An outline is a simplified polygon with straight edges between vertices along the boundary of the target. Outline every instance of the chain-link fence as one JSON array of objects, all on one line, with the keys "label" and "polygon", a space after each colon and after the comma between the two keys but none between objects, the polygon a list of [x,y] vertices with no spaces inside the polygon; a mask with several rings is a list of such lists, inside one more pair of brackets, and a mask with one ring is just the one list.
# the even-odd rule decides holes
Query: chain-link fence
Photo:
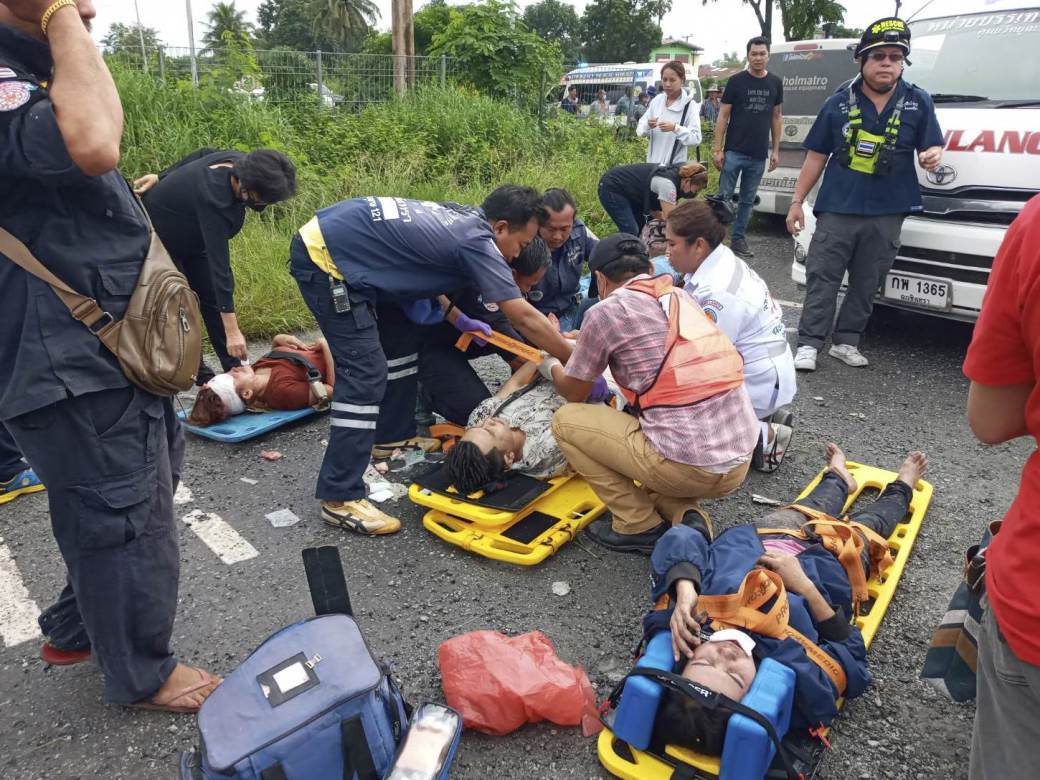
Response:
[{"label": "chain-link fence", "polygon": [[106,59],[146,72],[161,80],[181,80],[196,84],[210,83],[229,89],[253,100],[277,103],[305,103],[318,104],[328,108],[359,109],[370,103],[386,101],[397,91],[423,84],[448,85],[456,75],[456,59],[444,56],[440,57],[294,51],[285,49],[263,50],[200,50],[194,58],[187,47],[161,47],[150,49],[127,49],[106,53]]}]

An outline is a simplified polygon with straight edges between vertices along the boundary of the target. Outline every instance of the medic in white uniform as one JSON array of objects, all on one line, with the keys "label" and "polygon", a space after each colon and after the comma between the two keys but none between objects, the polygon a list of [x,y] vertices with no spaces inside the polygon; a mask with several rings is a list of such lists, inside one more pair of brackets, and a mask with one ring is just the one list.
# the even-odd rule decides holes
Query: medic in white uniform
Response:
[{"label": "medic in white uniform", "polygon": [[[666,230],[671,265],[683,275],[686,290],[696,298],[705,312],[732,341],[743,358],[745,382],[756,415],[762,422],[762,438],[753,465],[760,470],[773,471],[778,467],[791,437],[790,425],[771,422],[776,412],[792,401],[797,389],[793,357],[786,335],[781,308],[772,297],[766,283],[741,259],[720,241],[726,229],[718,218],[720,210],[725,218],[729,212],[709,202],[691,201],[676,208],[682,210],[676,219],[669,218]],[[704,222],[705,214],[715,216],[708,236],[683,236],[674,233]]]}]

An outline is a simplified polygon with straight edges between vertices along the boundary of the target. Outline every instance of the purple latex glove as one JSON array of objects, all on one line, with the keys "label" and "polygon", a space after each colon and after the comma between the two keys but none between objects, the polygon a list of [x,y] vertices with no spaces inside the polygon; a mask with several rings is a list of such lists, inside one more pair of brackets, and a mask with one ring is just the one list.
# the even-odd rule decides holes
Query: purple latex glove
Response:
[{"label": "purple latex glove", "polygon": [[601,376],[594,381],[591,389],[587,397],[586,402],[593,403],[602,403],[608,401],[613,395],[604,378]]},{"label": "purple latex glove", "polygon": [[[466,333],[481,333],[486,336],[491,335],[492,329],[487,323],[474,319],[460,311],[453,325],[461,332]],[[473,340],[480,347],[486,346],[487,342],[478,337]]]}]

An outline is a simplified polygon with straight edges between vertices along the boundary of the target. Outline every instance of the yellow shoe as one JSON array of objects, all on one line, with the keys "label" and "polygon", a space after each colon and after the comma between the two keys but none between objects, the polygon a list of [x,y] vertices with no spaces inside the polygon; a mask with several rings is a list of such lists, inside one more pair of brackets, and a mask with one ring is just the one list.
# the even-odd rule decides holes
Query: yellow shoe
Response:
[{"label": "yellow shoe", "polygon": [[377,458],[386,458],[390,457],[395,449],[418,448],[427,453],[440,451],[442,443],[439,439],[418,436],[409,439],[396,442],[382,443],[374,445],[372,451],[372,457]]},{"label": "yellow shoe", "polygon": [[339,502],[327,501],[320,501],[322,520],[330,525],[354,531],[363,535],[382,535],[394,533],[400,530],[401,524],[399,519],[386,514],[374,506],[366,499]]},{"label": "yellow shoe", "polygon": [[9,502],[20,496],[42,491],[47,489],[31,468],[26,468],[6,482],[0,482],[0,504]]}]

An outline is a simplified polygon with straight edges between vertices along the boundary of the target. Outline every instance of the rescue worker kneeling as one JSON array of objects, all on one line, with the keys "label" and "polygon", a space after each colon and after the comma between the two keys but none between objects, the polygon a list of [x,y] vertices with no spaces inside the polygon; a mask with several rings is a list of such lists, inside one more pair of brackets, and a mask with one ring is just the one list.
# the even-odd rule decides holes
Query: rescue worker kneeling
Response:
[{"label": "rescue worker kneeling", "polygon": [[[592,540],[610,549],[649,554],[658,538],[674,523],[684,522],[705,527],[697,500],[729,494],[743,482],[758,435],[758,425],[744,385],[740,356],[728,338],[710,321],[689,293],[673,288],[670,275],[655,276],[645,246],[635,235],[618,233],[601,240],[591,256],[590,268],[602,302],[588,311],[567,368],[548,357],[541,368],[569,403],[554,414],[552,429],[573,470],[585,478],[613,515],[595,521],[585,530]],[[627,400],[631,414],[603,406],[583,404],[595,382],[608,367]]]},{"label": "rescue worker kneeling", "polygon": [[[915,484],[928,469],[924,453],[910,452],[897,476],[874,502],[852,515],[848,523],[833,520],[857,485],[845,464],[845,454],[834,444],[827,445],[828,471],[810,495],[796,504],[770,513],[751,524],[729,528],[712,543],[698,531],[681,525],[662,536],[651,556],[651,594],[658,607],[644,616],[644,637],[669,628],[678,673],[702,687],[738,702],[749,690],[759,662],[768,656],[796,672],[791,729],[828,727],[837,713],[836,699],[861,695],[870,682],[863,636],[848,620],[859,602],[867,598],[866,578],[876,576],[890,564],[885,541],[906,514]],[[657,715],[655,730],[660,740],[715,755],[720,754],[730,712],[727,708],[703,709],[691,698],[666,692]],[[744,604],[758,596],[757,588],[766,588],[756,608]],[[706,637],[700,626],[710,624],[713,633]]]}]

